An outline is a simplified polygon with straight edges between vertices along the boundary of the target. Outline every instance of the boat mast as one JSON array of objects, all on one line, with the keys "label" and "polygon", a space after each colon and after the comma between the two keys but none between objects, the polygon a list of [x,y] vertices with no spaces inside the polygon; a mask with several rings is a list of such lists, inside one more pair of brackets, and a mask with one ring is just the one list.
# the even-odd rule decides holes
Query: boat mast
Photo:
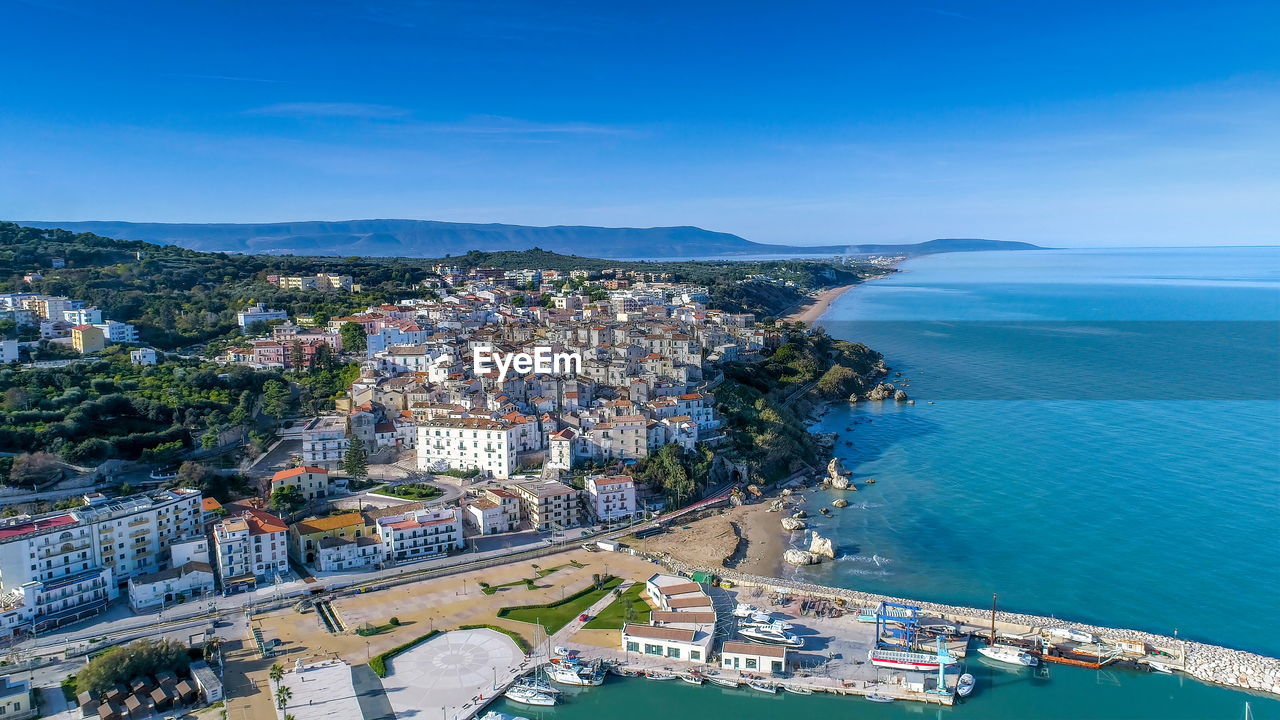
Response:
[{"label": "boat mast", "polygon": [[990,644],[995,646],[996,640],[996,608],[997,594],[993,593],[991,616],[991,623]]}]

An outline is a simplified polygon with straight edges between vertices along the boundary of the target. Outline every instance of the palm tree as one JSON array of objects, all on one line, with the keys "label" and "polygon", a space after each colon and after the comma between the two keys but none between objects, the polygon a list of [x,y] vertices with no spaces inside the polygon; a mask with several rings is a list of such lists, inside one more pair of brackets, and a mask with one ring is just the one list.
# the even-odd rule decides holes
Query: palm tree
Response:
[{"label": "palm tree", "polygon": [[279,686],[284,674],[284,668],[278,663],[276,663],[271,666],[269,673],[270,678],[277,686]]},{"label": "palm tree", "polygon": [[275,695],[277,705],[280,710],[284,710],[292,696],[292,689],[286,686],[282,686],[277,688]]}]

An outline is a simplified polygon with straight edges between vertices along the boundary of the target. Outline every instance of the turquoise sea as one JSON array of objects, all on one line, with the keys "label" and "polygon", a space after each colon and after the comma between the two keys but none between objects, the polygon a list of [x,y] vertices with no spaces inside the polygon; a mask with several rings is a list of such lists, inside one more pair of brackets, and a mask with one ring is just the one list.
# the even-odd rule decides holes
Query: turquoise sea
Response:
[{"label": "turquoise sea", "polygon": [[[908,261],[899,273],[852,290],[835,303],[821,323],[835,336],[864,342],[884,354],[918,404],[836,404],[816,428],[840,434],[837,451],[862,485],[849,508],[811,522],[836,539],[841,558],[801,572],[806,578],[827,584],[985,608],[997,592],[1002,608],[1167,633],[1280,656],[1280,629],[1274,621],[1280,582],[1280,247],[1206,249],[1079,250],[949,254]],[[563,705],[547,711],[500,704],[495,709],[527,717],[559,720],[724,717],[752,720],[804,714],[863,718],[1242,719],[1246,699],[1257,719],[1280,718],[1280,702],[1175,677],[1050,666],[1046,678],[971,662],[968,669],[980,678],[976,693],[954,709],[907,703],[876,705],[856,698],[767,696],[749,691],[613,678],[603,687],[573,692]]]}]

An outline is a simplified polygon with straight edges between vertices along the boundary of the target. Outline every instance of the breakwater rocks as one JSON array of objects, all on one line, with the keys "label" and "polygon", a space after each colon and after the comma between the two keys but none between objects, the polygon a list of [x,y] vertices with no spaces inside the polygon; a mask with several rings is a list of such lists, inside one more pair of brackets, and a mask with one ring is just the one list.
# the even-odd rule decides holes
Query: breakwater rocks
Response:
[{"label": "breakwater rocks", "polygon": [[[1137,641],[1171,654],[1173,665],[1189,676],[1204,682],[1280,696],[1280,659],[1273,658],[1234,649],[1133,630],[1095,626],[1038,616],[997,611],[995,620],[1002,625],[1017,626],[1031,632],[1067,625],[1110,641]],[[674,572],[690,573],[701,571],[717,575],[738,584],[784,590],[795,594],[843,600],[852,608],[868,607],[887,602],[915,605],[927,613],[985,628],[992,618],[989,610],[938,604],[749,574],[730,570],[692,566],[665,555],[655,560]],[[796,551],[812,557],[812,553]]]}]

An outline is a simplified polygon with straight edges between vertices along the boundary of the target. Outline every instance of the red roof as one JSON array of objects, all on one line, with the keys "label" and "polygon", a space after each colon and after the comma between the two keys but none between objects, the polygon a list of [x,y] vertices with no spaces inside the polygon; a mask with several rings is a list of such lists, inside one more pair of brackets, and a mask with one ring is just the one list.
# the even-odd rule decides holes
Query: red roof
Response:
[{"label": "red roof", "polygon": [[73,524],[77,522],[75,517],[69,514],[65,514],[43,519],[39,519],[18,525],[0,528],[0,541],[36,532]]}]

